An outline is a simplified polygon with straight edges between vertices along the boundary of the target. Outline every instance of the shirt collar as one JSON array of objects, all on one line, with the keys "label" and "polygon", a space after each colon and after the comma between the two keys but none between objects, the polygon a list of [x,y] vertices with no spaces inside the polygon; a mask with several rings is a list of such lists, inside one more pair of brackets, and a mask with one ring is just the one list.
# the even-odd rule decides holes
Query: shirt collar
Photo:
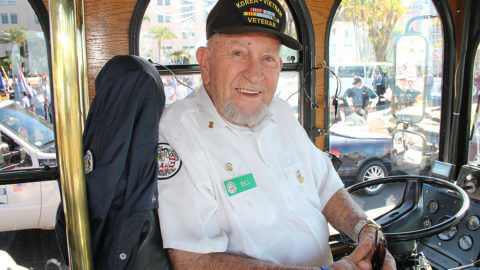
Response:
[{"label": "shirt collar", "polygon": [[203,84],[197,91],[198,91],[199,100],[201,105],[201,111],[198,119],[200,128],[203,129],[211,129],[228,126],[226,120],[219,114],[214,105]]}]

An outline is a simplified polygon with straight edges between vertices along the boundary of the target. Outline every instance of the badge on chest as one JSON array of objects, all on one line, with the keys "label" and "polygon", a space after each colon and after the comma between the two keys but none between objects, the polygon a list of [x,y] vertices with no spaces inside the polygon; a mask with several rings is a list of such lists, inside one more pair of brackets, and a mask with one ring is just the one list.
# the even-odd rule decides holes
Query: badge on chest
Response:
[{"label": "badge on chest", "polygon": [[251,189],[257,187],[255,180],[252,173],[225,181],[224,184],[228,196],[232,196],[237,194]]}]

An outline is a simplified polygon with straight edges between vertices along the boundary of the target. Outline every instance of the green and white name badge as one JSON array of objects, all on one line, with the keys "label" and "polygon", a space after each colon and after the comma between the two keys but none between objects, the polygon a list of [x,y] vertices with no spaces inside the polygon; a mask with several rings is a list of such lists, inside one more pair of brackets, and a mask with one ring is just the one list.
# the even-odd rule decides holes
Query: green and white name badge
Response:
[{"label": "green and white name badge", "polygon": [[225,187],[228,195],[231,196],[235,195],[253,188],[257,187],[257,186],[252,173],[225,181],[224,184]]}]

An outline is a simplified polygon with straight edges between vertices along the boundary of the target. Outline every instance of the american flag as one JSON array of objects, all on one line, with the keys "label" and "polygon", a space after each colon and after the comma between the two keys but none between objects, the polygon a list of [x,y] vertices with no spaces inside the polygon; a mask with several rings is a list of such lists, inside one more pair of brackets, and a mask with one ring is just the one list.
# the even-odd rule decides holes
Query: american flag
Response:
[{"label": "american flag", "polygon": [[23,185],[25,184],[13,184],[13,191],[15,192],[19,192],[23,190]]},{"label": "american flag", "polygon": [[5,79],[4,85],[6,89],[8,89],[10,85],[9,84],[9,80],[7,74],[6,74],[4,69],[3,66],[0,66],[1,70],[1,72],[0,76],[2,77],[2,82],[4,77]]}]

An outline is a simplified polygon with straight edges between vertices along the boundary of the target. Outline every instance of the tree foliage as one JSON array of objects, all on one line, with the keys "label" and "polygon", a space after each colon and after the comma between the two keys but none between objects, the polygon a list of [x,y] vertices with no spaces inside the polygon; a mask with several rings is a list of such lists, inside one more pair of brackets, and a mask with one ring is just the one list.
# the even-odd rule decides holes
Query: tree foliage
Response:
[{"label": "tree foliage", "polygon": [[161,63],[161,55],[162,43],[164,40],[168,40],[177,38],[177,36],[172,32],[168,26],[156,24],[149,29],[148,32],[149,33],[153,35],[153,39],[156,39],[158,43],[159,51],[159,63]]},{"label": "tree foliage", "polygon": [[374,49],[376,61],[386,61],[388,47],[396,23],[407,10],[402,5],[402,1],[398,0],[343,0],[340,7],[337,15],[341,20],[353,22],[354,30],[357,35],[360,31],[367,34],[370,41]]},{"label": "tree foliage", "polygon": [[22,46],[26,40],[27,37],[25,31],[28,29],[22,28],[17,28],[14,27],[4,30],[0,33],[0,43],[16,43]]},{"label": "tree foliage", "polygon": [[177,50],[173,52],[170,55],[169,59],[173,62],[177,62],[181,61],[183,65],[184,64],[190,64],[190,61],[192,57],[189,53],[183,50]]}]

